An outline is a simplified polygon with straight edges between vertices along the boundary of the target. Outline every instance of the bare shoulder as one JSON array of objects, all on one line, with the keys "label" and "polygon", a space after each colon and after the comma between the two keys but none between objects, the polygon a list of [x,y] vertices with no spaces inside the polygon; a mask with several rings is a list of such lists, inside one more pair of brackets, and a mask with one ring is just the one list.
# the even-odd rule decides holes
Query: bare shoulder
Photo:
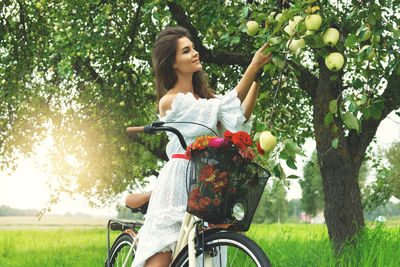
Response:
[{"label": "bare shoulder", "polygon": [[173,101],[175,98],[177,94],[175,93],[171,93],[164,95],[160,100],[159,102],[160,116],[163,117],[166,115],[166,111],[172,109],[172,105]]}]

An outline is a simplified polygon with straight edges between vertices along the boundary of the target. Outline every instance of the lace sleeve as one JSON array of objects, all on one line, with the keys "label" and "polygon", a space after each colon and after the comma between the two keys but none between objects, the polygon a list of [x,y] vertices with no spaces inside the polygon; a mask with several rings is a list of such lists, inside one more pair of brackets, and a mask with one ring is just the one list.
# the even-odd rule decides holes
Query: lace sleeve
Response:
[{"label": "lace sleeve", "polygon": [[171,110],[168,110],[165,117],[158,117],[165,122],[171,122],[171,126],[177,129],[182,133],[184,137],[196,137],[202,135],[210,134],[210,130],[200,125],[185,123],[172,123],[175,122],[192,122],[204,125],[215,130],[217,124],[220,104],[220,100],[218,98],[206,99],[197,99],[190,93],[184,94],[179,92],[171,104]]}]

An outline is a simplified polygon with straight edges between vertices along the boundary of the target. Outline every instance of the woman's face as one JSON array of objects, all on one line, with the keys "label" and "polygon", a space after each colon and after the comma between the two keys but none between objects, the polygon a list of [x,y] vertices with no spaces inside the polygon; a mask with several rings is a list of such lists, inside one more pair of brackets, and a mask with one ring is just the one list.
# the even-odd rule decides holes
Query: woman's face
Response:
[{"label": "woman's face", "polygon": [[196,72],[201,70],[202,66],[199,60],[199,53],[195,50],[192,42],[186,37],[182,37],[177,40],[176,57],[175,62],[173,66],[176,72],[183,74],[188,74]]}]

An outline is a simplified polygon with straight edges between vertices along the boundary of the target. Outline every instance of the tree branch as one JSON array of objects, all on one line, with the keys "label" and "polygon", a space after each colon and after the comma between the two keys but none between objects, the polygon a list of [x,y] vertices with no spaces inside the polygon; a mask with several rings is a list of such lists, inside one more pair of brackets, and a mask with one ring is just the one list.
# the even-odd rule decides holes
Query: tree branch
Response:
[{"label": "tree branch", "polygon": [[168,142],[168,138],[162,138],[159,146],[155,148],[153,148],[144,142],[143,138],[142,140],[138,135],[131,135],[130,137],[132,141],[133,141],[143,146],[147,149],[154,155],[161,159],[161,160],[168,161],[168,158],[166,153],[165,148]]},{"label": "tree branch", "polygon": [[140,20],[139,21],[140,17],[141,9],[144,3],[144,0],[140,0],[133,20],[133,17],[130,21],[130,25],[129,36],[131,40],[131,41],[128,46],[125,50],[122,55],[122,58],[127,59],[131,53],[132,50],[135,44],[135,42],[134,40],[136,35],[139,28]]},{"label": "tree branch", "polygon": [[182,7],[173,2],[168,1],[168,6],[172,15],[172,18],[180,25],[188,30],[191,35],[194,44],[196,48],[200,55],[202,61],[209,63],[213,63],[221,65],[238,65],[246,67],[251,61],[253,55],[249,53],[223,52],[214,52],[206,48],[201,41],[198,35],[197,31],[191,23],[190,19],[185,13]]},{"label": "tree branch", "polygon": [[298,65],[292,61],[288,61],[288,64],[296,70],[300,72],[300,76],[297,76],[298,82],[299,87],[304,91],[312,98],[314,98],[315,94],[315,90],[317,89],[318,85],[318,78],[314,76],[311,72],[304,67],[300,65]]},{"label": "tree branch", "polygon": [[387,85],[384,92],[379,97],[384,103],[384,108],[381,112],[381,115],[379,119],[370,118],[370,119],[362,121],[362,127],[361,125],[362,132],[358,135],[355,131],[351,131],[348,137],[348,141],[349,145],[353,147],[352,151],[356,151],[358,155],[353,155],[353,158],[364,154],[365,151],[375,135],[378,128],[383,119],[385,119],[392,111],[400,108],[400,76],[396,75],[395,71],[389,76]]}]

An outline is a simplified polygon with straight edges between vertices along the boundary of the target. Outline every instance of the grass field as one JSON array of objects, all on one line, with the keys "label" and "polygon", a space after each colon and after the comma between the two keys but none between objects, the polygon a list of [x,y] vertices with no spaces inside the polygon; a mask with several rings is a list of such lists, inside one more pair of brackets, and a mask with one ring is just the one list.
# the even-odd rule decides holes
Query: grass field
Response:
[{"label": "grass field", "polygon": [[[40,222],[34,220],[0,217],[0,267],[66,266],[104,266],[104,261],[106,257],[107,238],[106,229],[106,219],[74,218],[47,218]],[[400,229],[396,227],[388,227],[384,225],[370,225],[358,242],[358,247],[354,249],[347,249],[341,258],[336,258],[332,255],[326,226],[322,225],[290,224],[274,225],[252,225],[247,235],[254,240],[264,249],[274,266],[383,266],[400,266]],[[113,233],[112,238],[115,238],[117,233]]]}]

